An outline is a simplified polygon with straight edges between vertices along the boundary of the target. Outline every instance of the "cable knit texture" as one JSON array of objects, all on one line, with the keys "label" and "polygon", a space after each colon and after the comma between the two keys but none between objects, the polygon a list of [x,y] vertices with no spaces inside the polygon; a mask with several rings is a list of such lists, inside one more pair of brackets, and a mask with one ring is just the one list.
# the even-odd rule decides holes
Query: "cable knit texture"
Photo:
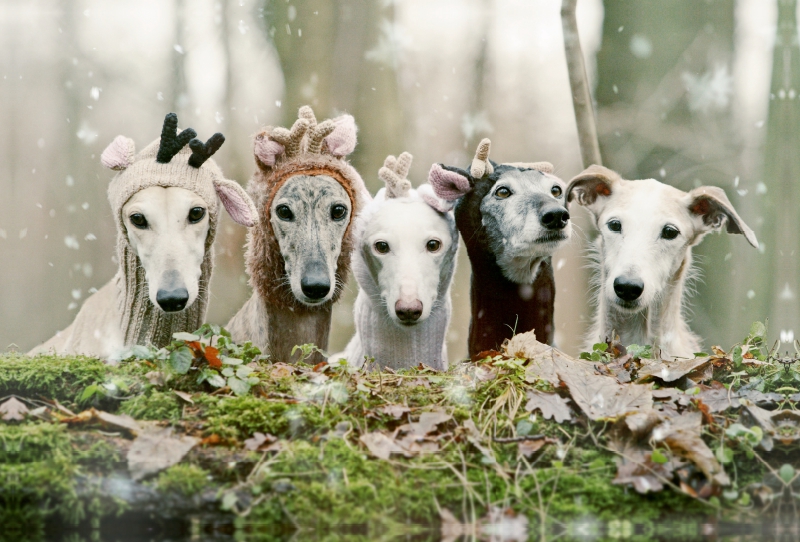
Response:
[{"label": "cable knit texture", "polygon": [[[427,200],[435,197],[429,185],[422,185],[416,190],[404,187],[405,175],[410,165],[411,156],[404,152],[396,161],[388,159],[380,174],[386,185],[356,219],[354,239],[356,249],[353,254],[352,263],[354,274],[359,286],[359,292],[354,306],[355,334],[341,357],[356,365],[362,364],[366,358],[373,358],[381,367],[402,368],[416,367],[420,362],[439,370],[447,369],[448,360],[445,338],[452,312],[450,289],[454,273],[458,246],[458,233],[452,212],[440,212],[437,207],[448,208],[445,202],[438,200],[438,206],[431,205]],[[408,203],[433,208],[445,224],[451,238],[451,242],[441,262],[436,300],[427,319],[414,325],[406,326],[394,322],[388,313],[389,309],[381,296],[381,288],[364,257],[364,253],[370,250],[364,235],[370,222],[389,207],[395,205],[403,205],[408,208]],[[399,184],[403,189],[398,198],[392,195]],[[413,211],[409,208],[409,218],[413,220]]]}]

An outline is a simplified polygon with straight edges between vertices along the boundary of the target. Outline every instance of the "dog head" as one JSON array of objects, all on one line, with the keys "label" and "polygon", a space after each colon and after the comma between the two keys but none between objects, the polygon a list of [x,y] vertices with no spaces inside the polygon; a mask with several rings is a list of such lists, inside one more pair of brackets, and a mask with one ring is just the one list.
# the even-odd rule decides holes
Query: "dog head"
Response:
[{"label": "dog head", "polygon": [[542,258],[550,256],[570,238],[571,228],[565,197],[566,183],[552,174],[553,166],[547,162],[498,164],[488,160],[489,139],[481,141],[470,171],[434,163],[429,174],[429,181],[440,198],[456,202],[456,216],[466,243],[475,240],[494,256],[505,277],[518,284],[530,284],[538,273],[538,265]]},{"label": "dog head", "polygon": [[361,286],[370,297],[381,303],[392,322],[400,326],[413,326],[426,320],[434,307],[447,296],[455,268],[455,259],[458,247],[458,233],[450,204],[437,197],[429,185],[423,184],[415,191],[406,177],[413,157],[405,152],[398,157],[388,156],[378,175],[385,184],[359,218],[356,236],[358,240],[358,258],[354,258],[354,270]]},{"label": "dog head", "polygon": [[755,235],[739,216],[721,188],[707,186],[699,187],[688,193],[652,179],[631,181],[622,179],[617,173],[601,166],[593,165],[571,180],[566,192],[567,202],[575,202],[587,208],[592,214],[599,232],[602,249],[601,265],[604,279],[601,290],[609,306],[623,312],[638,312],[649,306],[660,297],[687,263],[686,258],[691,247],[698,244],[708,233],[721,230],[724,225],[729,233],[743,234],[751,245],[758,246]]}]

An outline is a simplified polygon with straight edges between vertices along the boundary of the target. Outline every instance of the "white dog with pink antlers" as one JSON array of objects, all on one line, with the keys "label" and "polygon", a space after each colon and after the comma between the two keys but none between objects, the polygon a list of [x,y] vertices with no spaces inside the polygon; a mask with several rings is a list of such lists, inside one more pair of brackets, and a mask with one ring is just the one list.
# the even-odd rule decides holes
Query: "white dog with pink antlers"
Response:
[{"label": "white dog with pink antlers", "polygon": [[588,346],[605,340],[615,331],[623,344],[654,345],[660,349],[663,359],[692,358],[701,348],[700,339],[690,329],[683,314],[685,284],[692,265],[692,247],[700,243],[708,233],[726,228],[729,233],[743,234],[751,246],[758,247],[755,234],[738,215],[722,189],[711,186],[702,186],[687,193],[653,179],[626,181],[617,173],[601,166],[593,165],[571,180],[566,192],[567,202],[574,201],[591,212],[600,233],[595,244],[598,262],[598,278],[597,313],[587,341]]},{"label": "white dog with pink antlers", "polygon": [[439,370],[447,369],[447,353],[445,335],[451,316],[450,288],[455,268],[458,245],[458,233],[450,204],[435,195],[430,185],[424,184],[414,190],[406,177],[413,157],[406,152],[397,157],[389,156],[378,174],[385,185],[356,219],[352,267],[359,286],[359,291],[354,310],[356,333],[342,354],[331,356],[329,360],[347,359],[350,364],[361,365],[367,359],[372,359],[382,367],[407,368],[423,363]]},{"label": "white dog with pink antlers", "polygon": [[31,353],[83,354],[107,359],[115,356],[126,346],[151,344],[160,347],[170,343],[174,332],[197,330],[204,321],[208,298],[208,288],[213,266],[213,246],[219,215],[220,200],[235,222],[250,227],[256,222],[257,214],[251,199],[237,183],[226,179],[211,157],[225,140],[223,134],[216,133],[205,143],[195,138],[196,133],[191,127],[177,134],[177,116],[172,112],[165,117],[160,140],[154,141],[136,155],[134,141],[120,135],[106,148],[101,157],[103,165],[118,172],[109,185],[108,194],[117,226],[117,253],[119,269],[115,277],[86,300],[72,324],[45,343],[35,348]]}]

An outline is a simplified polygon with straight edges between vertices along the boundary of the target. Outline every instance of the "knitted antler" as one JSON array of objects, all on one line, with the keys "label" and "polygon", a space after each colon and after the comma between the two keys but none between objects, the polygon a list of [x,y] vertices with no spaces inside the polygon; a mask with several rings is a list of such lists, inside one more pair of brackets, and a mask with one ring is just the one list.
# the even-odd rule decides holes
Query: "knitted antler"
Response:
[{"label": "knitted antler", "polygon": [[386,197],[391,198],[406,197],[411,187],[410,181],[406,178],[413,158],[408,152],[404,152],[397,158],[391,155],[386,158],[383,166],[379,171],[379,178],[384,181],[386,188]]},{"label": "knitted antler", "polygon": [[200,139],[193,139],[188,143],[193,152],[188,161],[188,165],[197,168],[201,167],[203,163],[211,157],[221,146],[224,143],[225,139],[224,135],[220,133],[214,133],[205,144]]},{"label": "knitted antler", "polygon": [[172,158],[192,139],[196,137],[196,131],[190,128],[183,130],[180,134],[176,134],[178,123],[177,115],[174,113],[170,113],[165,116],[157,158],[157,162],[162,163],[169,163]]},{"label": "knitted antler", "polygon": [[317,125],[310,128],[307,133],[308,141],[308,147],[307,149],[309,153],[319,154],[321,151],[323,141],[327,136],[333,132],[336,126],[332,119],[328,119]]},{"label": "knitted antler", "polygon": [[491,142],[487,137],[481,140],[478,146],[470,168],[470,173],[475,179],[479,179],[485,175],[493,173],[493,167],[489,161],[488,158],[490,150]]},{"label": "knitted antler", "polygon": [[300,153],[301,149],[301,145],[303,137],[310,126],[309,120],[305,118],[299,118],[293,125],[290,130],[280,127],[274,129],[270,135],[271,139],[282,145],[285,150],[285,154],[287,158],[293,157]]},{"label": "knitted antler", "polygon": [[538,162],[529,163],[525,162],[518,162],[508,163],[508,165],[523,169],[532,169],[540,171],[549,174],[553,173],[554,169],[553,164],[543,161]]}]

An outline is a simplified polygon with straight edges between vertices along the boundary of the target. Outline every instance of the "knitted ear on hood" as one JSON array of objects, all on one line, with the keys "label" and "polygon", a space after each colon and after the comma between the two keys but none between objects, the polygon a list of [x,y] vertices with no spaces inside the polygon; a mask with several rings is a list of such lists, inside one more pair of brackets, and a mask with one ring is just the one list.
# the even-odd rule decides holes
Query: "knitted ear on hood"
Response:
[{"label": "knitted ear on hood", "polygon": [[406,178],[413,159],[413,156],[407,152],[403,152],[400,156],[396,158],[392,155],[387,156],[385,160],[384,165],[379,171],[379,178],[384,182],[386,189],[385,193],[387,198],[399,198],[408,196],[412,187],[411,182]]},{"label": "knitted ear on hood", "polygon": [[438,212],[442,213],[446,213],[452,210],[455,205],[455,201],[449,201],[439,197],[435,192],[433,188],[430,184],[426,183],[419,186],[417,190],[418,195],[431,207]]},{"label": "knitted ear on hood", "polygon": [[256,208],[250,197],[242,187],[236,182],[224,179],[216,179],[214,183],[215,190],[225,208],[233,220],[237,223],[250,228],[256,224],[258,215]]},{"label": "knitted ear on hood", "polygon": [[126,169],[134,162],[135,152],[135,143],[132,139],[119,135],[108,145],[101,155],[101,164],[110,169],[118,171]]},{"label": "knitted ear on hood", "polygon": [[447,201],[456,201],[473,190],[473,181],[469,173],[458,168],[448,167],[441,164],[433,164],[429,172],[428,180],[437,196]]}]

